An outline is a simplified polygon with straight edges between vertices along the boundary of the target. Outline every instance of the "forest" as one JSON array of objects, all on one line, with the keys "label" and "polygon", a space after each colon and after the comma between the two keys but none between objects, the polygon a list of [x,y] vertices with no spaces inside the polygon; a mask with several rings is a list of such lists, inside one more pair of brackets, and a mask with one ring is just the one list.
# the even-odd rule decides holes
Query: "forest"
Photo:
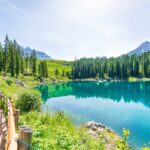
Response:
[{"label": "forest", "polygon": [[73,79],[95,78],[95,77],[102,78],[124,79],[131,77],[143,78],[144,77],[149,78],[150,76],[150,52],[146,52],[141,55],[133,55],[129,56],[127,55],[123,55],[119,57],[113,58],[115,57],[108,58],[104,57],[88,58],[82,58],[74,61],[74,64],[72,68],[72,77]]},{"label": "forest", "polygon": [[8,36],[6,34],[6,37],[4,41],[4,45],[3,46],[0,42],[0,73],[4,73],[4,77],[6,74],[10,74],[11,77],[17,77],[21,74],[26,75],[31,75],[41,77],[48,77],[47,61],[42,61],[38,62],[36,57],[36,53],[34,49],[31,54],[32,55],[26,54],[22,51],[20,47],[17,43],[16,40],[12,41],[13,40],[9,40]]},{"label": "forest", "polygon": [[[60,74],[62,78],[65,74],[68,78],[72,79],[76,79],[95,78],[95,77],[105,79],[107,78],[120,79],[122,80],[127,79],[130,77],[144,78],[149,78],[150,76],[150,52],[146,52],[140,55],[123,55],[119,57],[113,57],[109,58],[105,57],[87,58],[76,59],[73,63],[68,61],[70,68],[71,69],[67,70],[66,69],[67,67],[64,61],[64,64],[65,68],[63,68],[63,61],[61,68],[55,68],[55,70],[52,70],[57,78],[58,78],[59,74]],[[20,47],[16,41],[9,40],[8,36],[6,35],[3,46],[0,42],[0,73],[4,73],[4,77],[7,73],[12,77],[18,77],[20,74],[25,75],[30,75],[39,77],[43,77],[47,78],[49,73],[48,69],[50,69],[47,63],[49,64],[51,62],[44,60],[37,60],[35,49],[30,55],[23,52]],[[55,61],[54,63],[58,64],[59,62]],[[51,74],[53,74],[52,71]],[[72,65],[72,70],[71,68]]]}]

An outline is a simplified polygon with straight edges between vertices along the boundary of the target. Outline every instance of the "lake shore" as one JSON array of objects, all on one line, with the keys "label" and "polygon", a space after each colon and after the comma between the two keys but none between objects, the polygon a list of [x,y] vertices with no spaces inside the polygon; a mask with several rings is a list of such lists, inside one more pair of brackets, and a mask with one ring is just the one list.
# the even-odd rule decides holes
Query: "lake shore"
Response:
[{"label": "lake shore", "polygon": [[135,78],[129,77],[131,78],[120,80],[122,79],[115,80],[110,78],[108,79],[100,79],[90,78],[76,79],[70,80],[72,79],[68,80],[59,80],[51,81],[47,83],[43,82],[40,82],[39,85],[48,84],[53,83],[51,84],[59,83],[74,82],[130,82],[145,81],[150,81],[150,78],[144,78],[138,79],[140,78]]},{"label": "lake shore", "polygon": [[[119,141],[123,140],[122,139],[117,133],[110,128],[105,126],[104,124],[103,126],[103,124],[92,121],[89,121],[85,123],[84,126],[88,129],[87,132],[90,136],[94,138],[103,140],[104,146],[105,144],[105,149],[108,150],[113,149],[117,149],[118,147],[116,143]],[[101,139],[101,136],[103,136],[103,139]]]}]

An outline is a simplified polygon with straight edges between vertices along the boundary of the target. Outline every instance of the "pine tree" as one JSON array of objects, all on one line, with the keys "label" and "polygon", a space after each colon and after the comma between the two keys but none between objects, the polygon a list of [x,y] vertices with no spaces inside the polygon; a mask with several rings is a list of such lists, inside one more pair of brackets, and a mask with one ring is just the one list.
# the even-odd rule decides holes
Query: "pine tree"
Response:
[{"label": "pine tree", "polygon": [[36,73],[36,58],[37,60],[36,56],[36,52],[37,51],[33,50],[31,55],[32,67],[32,74],[35,75]]},{"label": "pine tree", "polygon": [[55,71],[55,75],[58,76],[59,74],[59,70],[57,68]]},{"label": "pine tree", "polygon": [[[24,55],[23,51],[20,51],[20,71],[22,75],[24,72]],[[19,48],[20,50],[20,47]]]},{"label": "pine tree", "polygon": [[15,69],[16,77],[18,77],[20,70],[20,56],[21,58],[20,53],[20,48],[15,40],[14,39],[14,43],[15,55]]},{"label": "pine tree", "polygon": [[9,66],[11,77],[14,77],[15,75],[15,66],[14,59],[15,61],[14,54],[15,54],[14,51],[15,51],[13,43],[12,42],[9,44],[9,48],[7,49],[9,49],[10,59],[9,64],[10,62]]},{"label": "pine tree", "polygon": [[7,55],[9,44],[9,39],[7,35],[6,35],[4,43],[4,54],[3,61],[4,67],[3,65],[4,68],[5,73],[7,69]]},{"label": "pine tree", "polygon": [[4,58],[4,53],[1,43],[0,44],[0,72],[3,71],[4,67],[3,66],[3,58],[4,60],[3,56]]}]

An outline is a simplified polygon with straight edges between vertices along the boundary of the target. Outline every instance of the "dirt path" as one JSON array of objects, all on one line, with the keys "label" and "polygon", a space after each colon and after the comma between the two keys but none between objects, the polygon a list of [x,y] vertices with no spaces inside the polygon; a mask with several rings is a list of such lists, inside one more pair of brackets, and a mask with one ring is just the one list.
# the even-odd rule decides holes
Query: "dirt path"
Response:
[{"label": "dirt path", "polygon": [[3,114],[3,112],[0,108],[0,150],[4,150],[5,148],[6,134],[7,130],[7,126],[5,118]]}]

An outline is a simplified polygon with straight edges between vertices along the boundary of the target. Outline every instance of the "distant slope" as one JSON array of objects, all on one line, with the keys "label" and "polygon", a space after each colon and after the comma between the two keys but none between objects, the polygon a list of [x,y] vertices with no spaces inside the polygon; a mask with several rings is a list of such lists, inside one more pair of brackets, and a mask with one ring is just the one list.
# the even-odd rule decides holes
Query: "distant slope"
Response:
[{"label": "distant slope", "polygon": [[[47,63],[49,76],[51,76],[51,78],[60,80],[64,80],[68,79],[67,75],[68,71],[70,74],[71,68],[71,67],[73,63],[72,61],[57,60],[48,60]],[[56,77],[55,72],[56,68],[59,72],[59,75],[57,76]],[[62,76],[63,70],[65,75],[62,77]]]},{"label": "distant slope", "polygon": [[[36,52],[37,58],[41,60],[46,60],[44,59],[48,60],[51,60],[52,58],[45,53],[37,50],[35,50]],[[29,47],[23,48],[25,47],[20,46],[24,53],[30,55],[31,54],[33,49],[32,49]]]},{"label": "distant slope", "polygon": [[135,54],[140,55],[145,52],[150,51],[150,42],[146,41],[145,42],[140,45],[140,46],[126,54],[130,56],[131,55]]}]

